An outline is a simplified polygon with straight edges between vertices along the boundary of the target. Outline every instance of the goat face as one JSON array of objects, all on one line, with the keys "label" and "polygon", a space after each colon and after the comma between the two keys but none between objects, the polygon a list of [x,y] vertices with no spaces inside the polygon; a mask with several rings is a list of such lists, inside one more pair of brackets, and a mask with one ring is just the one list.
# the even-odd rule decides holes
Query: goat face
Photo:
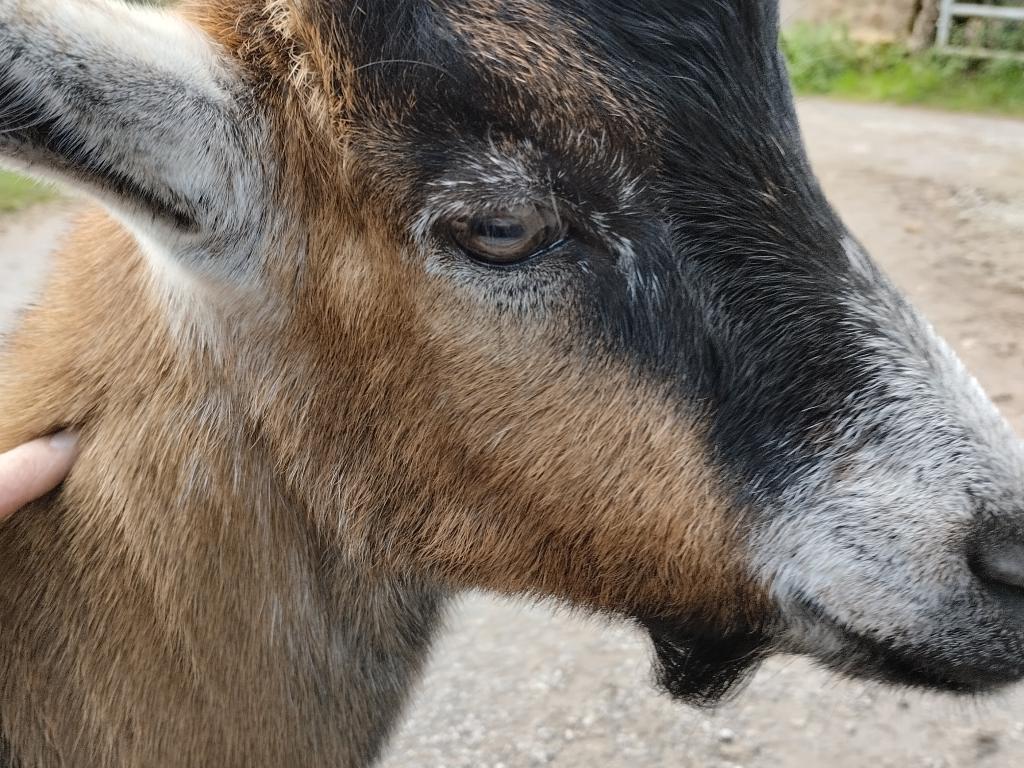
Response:
[{"label": "goat face", "polygon": [[[0,152],[55,171],[100,193],[140,236],[162,293],[186,330],[175,343],[220,349],[210,364],[245,363],[237,385],[315,523],[366,566],[396,568],[448,585],[552,597],[637,620],[652,632],[668,689],[689,701],[713,701],[768,651],[806,652],[847,673],[945,689],[977,691],[1024,677],[1024,456],[1014,436],[955,358],[884,277],[828,207],[807,164],[777,43],[775,3],[750,0],[432,0],[209,0],[186,14],[205,36],[182,24],[127,22],[154,16],[82,3],[80,12],[3,0],[0,30],[22,53],[0,61],[0,96],[16,104],[0,122]],[[81,23],[101,12],[118,14],[118,25]],[[57,24],[65,31],[58,51],[42,32]]]}]

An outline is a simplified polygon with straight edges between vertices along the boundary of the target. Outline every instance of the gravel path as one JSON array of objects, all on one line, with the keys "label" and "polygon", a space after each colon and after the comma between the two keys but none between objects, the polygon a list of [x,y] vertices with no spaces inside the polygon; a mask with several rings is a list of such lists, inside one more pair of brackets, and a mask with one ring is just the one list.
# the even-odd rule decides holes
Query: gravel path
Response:
[{"label": "gravel path", "polygon": [[[559,613],[542,606],[518,606],[475,595],[456,608],[405,726],[395,740],[383,768],[514,768],[533,766],[576,768],[732,767],[755,768],[999,768],[1024,765],[1024,691],[979,701],[903,693],[841,680],[796,659],[771,660],[740,699],[712,715],[684,709],[657,695],[650,686],[647,647],[633,631]],[[810,149],[826,189],[852,228],[957,349],[1024,435],[1024,123],[895,108],[807,101],[800,106]],[[25,220],[0,222],[0,318],[34,289],[45,255],[63,228],[63,217],[36,211]]]}]

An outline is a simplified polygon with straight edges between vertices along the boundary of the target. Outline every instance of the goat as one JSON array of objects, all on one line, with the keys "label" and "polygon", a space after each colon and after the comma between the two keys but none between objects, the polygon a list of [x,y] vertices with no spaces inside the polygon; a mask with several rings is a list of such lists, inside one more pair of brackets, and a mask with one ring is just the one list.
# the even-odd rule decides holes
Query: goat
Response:
[{"label": "goat", "polygon": [[0,0],[0,156],[15,167],[71,185],[98,200],[62,249],[38,306],[24,315],[0,359],[0,450],[61,426],[81,431],[82,457],[63,487],[0,527],[0,732],[10,766],[369,766],[378,757],[415,684],[450,597],[470,588],[553,600],[637,624],[651,634],[661,684],[681,701],[713,705],[772,652],[806,653],[842,673],[941,690],[985,692],[1024,677],[1024,450],[957,359],[882,274],[828,206],[807,162],[780,53],[775,2],[742,0],[194,0],[173,11],[134,8],[111,0]]}]

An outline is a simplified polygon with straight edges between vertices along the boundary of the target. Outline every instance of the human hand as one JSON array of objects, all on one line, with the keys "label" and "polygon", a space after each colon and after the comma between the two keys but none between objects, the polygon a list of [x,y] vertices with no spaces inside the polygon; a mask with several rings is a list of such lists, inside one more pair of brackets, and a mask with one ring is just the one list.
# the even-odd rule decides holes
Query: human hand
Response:
[{"label": "human hand", "polygon": [[67,432],[61,433],[27,443],[0,455],[0,522],[25,505],[49,492],[62,482],[70,470],[78,454],[77,434]]}]

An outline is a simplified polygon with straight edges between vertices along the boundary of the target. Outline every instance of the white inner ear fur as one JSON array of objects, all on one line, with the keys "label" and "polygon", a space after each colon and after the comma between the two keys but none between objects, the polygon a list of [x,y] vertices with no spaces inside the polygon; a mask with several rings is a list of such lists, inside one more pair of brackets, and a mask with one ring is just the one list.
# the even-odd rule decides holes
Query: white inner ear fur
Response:
[{"label": "white inner ear fur", "polygon": [[189,262],[214,234],[231,242],[249,227],[268,174],[256,148],[265,149],[265,122],[256,109],[243,76],[202,32],[173,13],[103,0],[0,0],[0,159],[23,171],[69,184],[99,198],[131,228]]}]

